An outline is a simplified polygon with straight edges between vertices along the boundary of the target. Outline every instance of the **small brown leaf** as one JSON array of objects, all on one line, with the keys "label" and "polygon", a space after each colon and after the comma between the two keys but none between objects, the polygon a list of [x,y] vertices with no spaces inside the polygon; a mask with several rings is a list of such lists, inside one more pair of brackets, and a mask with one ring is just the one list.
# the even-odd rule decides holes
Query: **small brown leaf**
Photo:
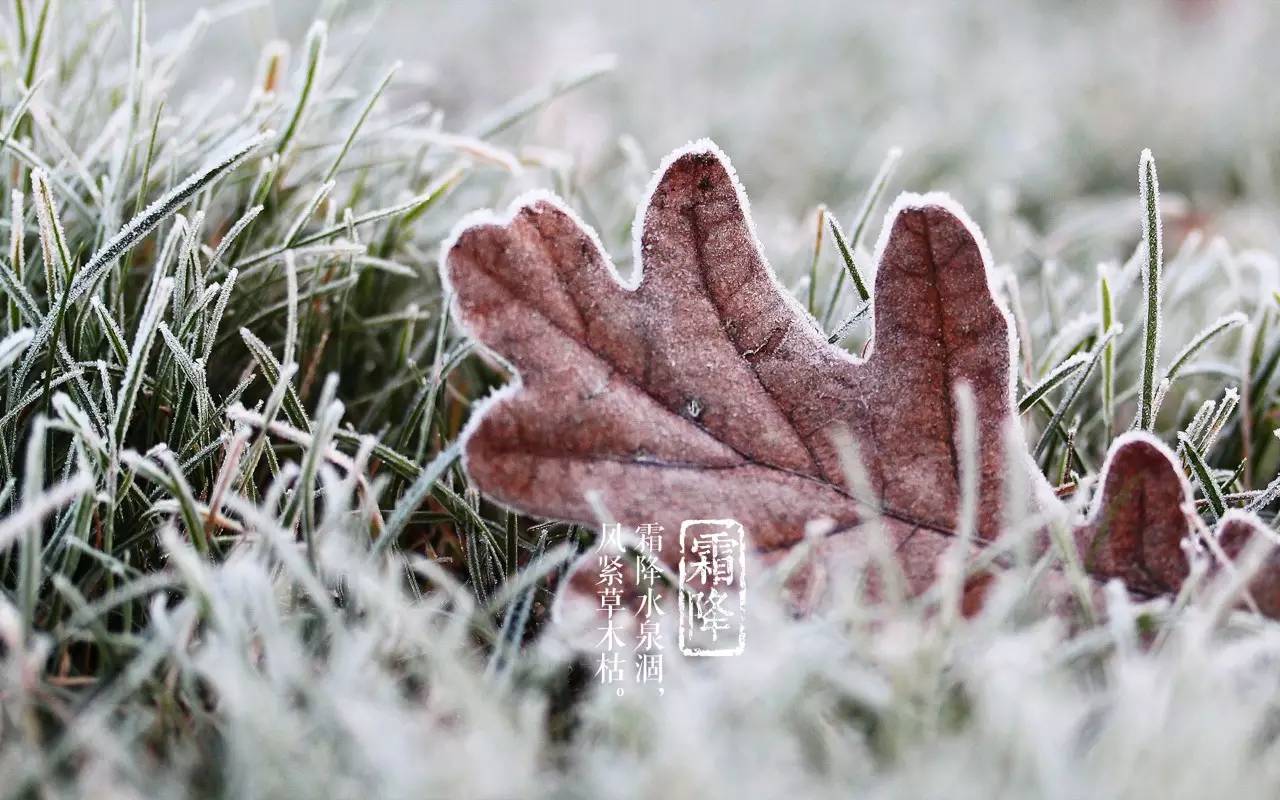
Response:
[{"label": "small brown leaf", "polygon": [[[741,190],[725,157],[706,141],[670,156],[642,212],[636,259],[644,268],[631,284],[621,282],[593,233],[557,200],[545,196],[519,203],[507,217],[467,221],[448,245],[442,262],[457,318],[474,337],[512,365],[520,378],[477,410],[466,432],[465,465],[473,480],[491,498],[535,516],[595,522],[589,491],[623,524],[660,523],[672,541],[684,519],[731,517],[743,522],[758,553],[776,555],[800,541],[807,521],[828,517],[834,536],[848,535],[875,501],[915,590],[932,582],[935,561],[956,528],[960,491],[953,387],[961,381],[971,386],[977,411],[980,511],[976,536],[986,541],[998,534],[1008,471],[1022,469],[1040,491],[1048,488],[1026,454],[1006,465],[1002,432],[1013,421],[1011,323],[990,290],[987,250],[971,221],[943,195],[905,195],[894,204],[877,250],[873,347],[865,361],[836,348],[777,280],[761,254]],[[833,433],[853,434],[878,497],[856,499],[841,469]]]},{"label": "small brown leaf", "polygon": [[1188,562],[1181,544],[1190,529],[1184,506],[1190,496],[1190,489],[1173,456],[1164,445],[1146,433],[1130,433],[1121,437],[1113,444],[1101,474],[1101,487],[1087,521],[1076,530],[1077,543],[1086,571],[1098,578],[1120,578],[1130,590],[1151,595],[1177,590],[1188,573]]},{"label": "small brown leaf", "polygon": [[1232,560],[1238,560],[1256,537],[1263,537],[1271,543],[1272,547],[1265,557],[1260,568],[1252,577],[1248,585],[1249,594],[1260,612],[1272,618],[1280,618],[1280,549],[1275,548],[1276,536],[1256,515],[1238,510],[1231,510],[1224,515],[1216,530],[1218,544],[1224,554]]},{"label": "small brown leaf", "polygon": [[[1172,452],[1146,433],[1127,434],[1114,443],[1103,470],[1102,487],[1088,521],[1076,530],[1076,540],[1087,571],[1097,579],[1120,578],[1131,591],[1149,595],[1178,592],[1190,569],[1184,543],[1191,529],[1186,510],[1191,507],[1192,494]],[[1274,542],[1275,536],[1255,515],[1234,508],[1225,514],[1213,533],[1219,552],[1235,562],[1254,538],[1261,535]],[[1280,619],[1280,550],[1271,550],[1249,582],[1248,590],[1259,611],[1269,616]]]}]

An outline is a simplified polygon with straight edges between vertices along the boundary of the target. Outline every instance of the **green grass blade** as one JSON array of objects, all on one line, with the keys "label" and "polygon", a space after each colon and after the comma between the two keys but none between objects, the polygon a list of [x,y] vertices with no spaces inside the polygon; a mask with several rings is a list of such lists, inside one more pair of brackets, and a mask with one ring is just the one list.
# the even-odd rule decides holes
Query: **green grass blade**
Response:
[{"label": "green grass blade", "polygon": [[1082,368],[1089,362],[1090,358],[1087,353],[1075,353],[1060,363],[1036,384],[1025,393],[1018,403],[1018,410],[1021,415],[1037,405],[1040,400],[1069,377]]},{"label": "green grass blade", "polygon": [[173,279],[165,276],[158,284],[144,308],[128,359],[116,402],[116,414],[112,423],[112,441],[118,445],[124,442],[134,411],[145,374],[146,363],[164,311],[173,290]]},{"label": "green grass blade", "polygon": [[1143,150],[1140,160],[1139,184],[1143,213],[1142,229],[1146,255],[1143,283],[1145,302],[1144,339],[1141,387],[1139,398],[1138,427],[1142,430],[1151,431],[1155,421],[1155,397],[1160,339],[1161,274],[1163,259],[1162,228],[1159,209],[1159,186],[1154,160],[1149,150]]},{"label": "green grass blade", "polygon": [[1180,432],[1178,437],[1193,472],[1195,479],[1206,499],[1215,521],[1221,518],[1225,512],[1225,504],[1221,492],[1214,479],[1211,471],[1205,462],[1203,456],[1189,437]]},{"label": "green grass blade", "polygon": [[1118,326],[1109,330],[1095,346],[1087,364],[1070,387],[1065,399],[1046,426],[1034,449],[1034,454],[1036,458],[1040,457],[1058,430],[1063,420],[1080,395],[1089,377],[1101,359],[1103,349],[1122,331]]}]

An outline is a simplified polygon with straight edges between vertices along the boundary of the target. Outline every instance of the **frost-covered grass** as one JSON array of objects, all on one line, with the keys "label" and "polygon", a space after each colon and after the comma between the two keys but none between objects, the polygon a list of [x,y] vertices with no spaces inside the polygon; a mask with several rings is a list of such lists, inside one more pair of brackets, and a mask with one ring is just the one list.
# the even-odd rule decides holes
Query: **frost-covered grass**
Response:
[{"label": "frost-covered grass", "polygon": [[[6,5],[0,59],[0,177],[8,207],[0,227],[0,541],[0,794],[22,797],[646,797],[1049,796],[1274,797],[1280,785],[1280,627],[1227,609],[1230,586],[1206,585],[1139,607],[1112,591],[1102,624],[1074,626],[1030,612],[1040,573],[1022,566],[1002,577],[981,616],[956,619],[948,593],[870,606],[850,595],[823,617],[794,621],[754,582],[747,653],[739,659],[668,660],[664,694],[603,692],[545,621],[558,566],[590,537],[586,530],[509,515],[478,498],[460,468],[454,443],[472,402],[506,379],[449,328],[435,276],[439,240],[463,212],[541,185],[564,193],[623,260],[633,205],[653,164],[629,141],[582,166],[573,137],[556,138],[598,86],[556,100],[598,74],[604,61],[576,60],[550,82],[463,76],[453,84],[370,44],[402,35],[340,10],[290,46],[203,45],[260,19],[261,4],[234,3],[197,15],[160,3],[166,26],[147,26],[142,4],[20,0]],[[913,123],[888,193],[935,175],[958,185],[986,232],[1020,330],[1027,437],[1049,478],[1081,507],[1109,442],[1128,427],[1142,397],[1163,398],[1152,425],[1169,444],[1184,430],[1226,505],[1254,504],[1277,471],[1278,272],[1264,211],[1275,212],[1269,171],[1241,168],[1234,148],[1184,127],[1175,169],[1162,173],[1166,255],[1160,292],[1163,342],[1147,340],[1137,147],[1113,170],[1116,121],[1100,126],[1089,181],[1062,164],[995,173],[983,156],[996,132],[963,115],[969,135]],[[758,109],[742,101],[744,131],[720,137],[740,167],[783,277],[835,327],[862,303],[829,229],[815,255],[813,204],[828,200],[866,277],[883,199],[856,213],[889,142],[846,147],[857,169],[770,158],[750,140]],[[1122,96],[1155,95],[1125,83],[1136,54],[1106,55],[1041,12],[998,20],[972,10],[986,30],[1010,31],[973,70],[977,85],[999,86],[997,64],[1021,52],[1032,77],[1052,72],[1035,54],[1035,33],[1065,30],[1052,51],[1089,53],[1057,87],[1115,85]],[[916,56],[949,68],[969,61],[944,48],[949,17],[909,29],[895,14],[856,13],[890,43],[916,36]],[[1196,82],[1178,102],[1217,113],[1216,124],[1250,117],[1270,100],[1235,87],[1235,106]],[[1205,193],[1242,242],[1188,233],[1188,198]],[[1238,10],[1193,46],[1194,53],[1222,54],[1254,35]],[[770,81],[707,71],[679,90],[759,95]],[[1186,21],[1127,3],[1115,29],[1164,35]],[[804,64],[812,31],[789,16],[777,46]],[[1070,139],[1075,108],[1056,119],[1017,118],[1057,142]],[[704,23],[691,29],[693,62],[727,46]],[[844,75],[816,71],[813,91],[846,104]],[[921,73],[857,78],[889,98]],[[585,117],[628,129],[621,102]],[[1139,116],[1133,128],[1170,141],[1160,119]],[[637,130],[645,148],[667,148],[656,126]],[[465,57],[465,38],[440,44],[451,65]],[[1002,184],[1023,181],[1035,203],[1021,204]],[[868,327],[854,320],[843,344],[861,347]],[[768,199],[775,178],[803,200]],[[608,92],[626,97],[626,57]]]}]

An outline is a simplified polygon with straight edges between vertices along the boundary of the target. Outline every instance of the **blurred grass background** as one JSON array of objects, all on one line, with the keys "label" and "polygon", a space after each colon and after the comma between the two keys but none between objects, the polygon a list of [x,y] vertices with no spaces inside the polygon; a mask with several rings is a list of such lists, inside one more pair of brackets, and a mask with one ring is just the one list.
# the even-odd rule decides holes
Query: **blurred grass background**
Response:
[{"label": "blurred grass background", "polygon": [[[1059,220],[1081,197],[1132,197],[1137,152],[1149,146],[1160,162],[1164,183],[1210,218],[1228,204],[1270,207],[1276,202],[1274,163],[1280,147],[1280,98],[1271,86],[1280,66],[1280,13],[1266,0],[1135,0],[1126,3],[996,0],[938,3],[919,0],[855,3],[815,0],[801,4],[715,0],[694,4],[665,0],[620,5],[560,0],[472,4],[393,0],[367,20],[363,57],[418,62],[422,95],[444,110],[456,127],[474,122],[518,87],[540,85],[603,53],[618,57],[613,75],[565,99],[518,134],[526,142],[553,145],[572,154],[583,177],[620,161],[619,138],[633,139],[650,166],[664,153],[689,140],[710,135],[731,155],[764,218],[795,217],[819,199],[839,207],[856,199],[891,145],[905,148],[899,176],[903,186],[949,190],[970,208],[983,205],[994,188],[1013,193],[1020,205]],[[313,15],[366,4],[292,1],[254,10],[212,33],[212,43],[232,54],[251,54],[276,35],[296,41]],[[188,18],[191,5],[183,0],[158,0],[152,13],[160,26]],[[1272,244],[1278,231],[1271,220],[1233,219],[1261,244]],[[192,79],[215,81],[252,63],[240,56]]]}]

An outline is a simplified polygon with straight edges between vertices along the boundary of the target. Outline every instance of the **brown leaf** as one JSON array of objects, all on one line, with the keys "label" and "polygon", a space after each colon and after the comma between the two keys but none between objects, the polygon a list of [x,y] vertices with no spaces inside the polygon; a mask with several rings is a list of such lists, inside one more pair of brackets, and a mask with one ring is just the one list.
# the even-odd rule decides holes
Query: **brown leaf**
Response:
[{"label": "brown leaf", "polygon": [[953,202],[941,195],[904,195],[893,207],[877,250],[873,347],[865,361],[829,344],[814,321],[778,282],[761,254],[741,190],[725,157],[706,141],[670,156],[643,211],[635,258],[644,268],[632,283],[622,283],[593,233],[557,200],[543,196],[517,204],[507,217],[467,221],[447,247],[443,263],[457,318],[476,339],[511,364],[520,379],[478,408],[466,432],[465,465],[474,482],[491,498],[535,516],[595,523],[589,491],[623,524],[660,523],[672,541],[684,519],[731,517],[743,522],[758,552],[776,556],[802,539],[806,522],[819,517],[833,520],[833,536],[847,535],[865,516],[870,498],[855,498],[839,463],[833,433],[847,431],[857,441],[889,533],[915,590],[932,581],[935,561],[955,528],[960,489],[953,386],[965,381],[976,399],[980,486],[979,540],[997,535],[1009,470],[1023,470],[1039,491],[1048,488],[1026,454],[1006,465],[1002,431],[1013,422],[1011,323],[990,290],[987,250],[974,226]]},{"label": "brown leaf", "polygon": [[[1185,542],[1192,529],[1186,512],[1192,503],[1192,492],[1171,451],[1146,433],[1122,435],[1113,446],[1102,471],[1102,487],[1088,520],[1076,530],[1076,541],[1087,571],[1097,579],[1120,578],[1131,591],[1149,595],[1177,592],[1190,571]],[[1235,562],[1254,538],[1260,535],[1274,542],[1276,536],[1253,514],[1234,509],[1226,512],[1213,533],[1219,553],[1209,549],[1218,570],[1220,554]],[[1247,587],[1259,611],[1280,619],[1280,550],[1268,553]]]},{"label": "brown leaf", "polygon": [[1272,545],[1258,570],[1249,581],[1248,588],[1249,594],[1260,612],[1272,618],[1280,618],[1280,550],[1275,548],[1276,538],[1274,532],[1267,528],[1256,515],[1238,510],[1231,510],[1224,515],[1216,530],[1218,544],[1224,555],[1233,560],[1239,560],[1256,536],[1264,538]]},{"label": "brown leaf", "polygon": [[1131,433],[1120,437],[1113,445],[1102,471],[1099,490],[1088,519],[1076,532],[1077,545],[1086,570],[1098,579],[1120,578],[1130,590],[1151,595],[1177,590],[1188,573],[1188,562],[1181,544],[1190,528],[1184,507],[1190,496],[1190,489],[1173,456],[1164,445],[1146,433]]},{"label": "brown leaf", "polygon": [[[455,317],[474,338],[512,366],[518,379],[477,408],[465,432],[464,464],[474,482],[492,499],[535,516],[595,524],[599,505],[625,526],[657,523],[666,529],[662,555],[671,561],[682,520],[732,518],[742,521],[764,561],[777,561],[803,538],[807,522],[826,519],[829,531],[803,569],[800,590],[810,600],[846,566],[874,506],[912,592],[928,587],[956,529],[960,492],[955,385],[969,385],[976,405],[980,499],[976,538],[988,542],[1000,532],[1006,477],[1021,469],[1039,507],[1056,502],[1025,450],[1006,463],[1003,432],[1013,425],[1011,325],[989,286],[989,256],[975,227],[955,204],[941,195],[904,195],[894,204],[877,248],[873,346],[865,360],[829,345],[813,320],[778,282],[761,254],[746,208],[746,199],[726,158],[706,141],[669,156],[637,221],[636,263],[644,267],[629,283],[619,277],[593,232],[555,198],[543,194],[516,204],[505,218],[487,214],[465,220],[446,246],[442,272],[453,296]],[[1094,506],[1075,536],[1088,573],[1099,579],[1120,578],[1132,591],[1147,595],[1176,591],[1186,577],[1189,487],[1168,450],[1146,433],[1122,436],[1111,449]],[[838,459],[837,434],[854,438],[876,496],[856,498]],[[1280,556],[1252,583],[1264,612],[1280,615]],[[1254,529],[1231,515],[1218,534],[1233,557]],[[965,587],[964,607],[971,612],[981,604],[989,580],[978,575]],[[592,581],[580,574],[571,584],[588,594]]]}]

